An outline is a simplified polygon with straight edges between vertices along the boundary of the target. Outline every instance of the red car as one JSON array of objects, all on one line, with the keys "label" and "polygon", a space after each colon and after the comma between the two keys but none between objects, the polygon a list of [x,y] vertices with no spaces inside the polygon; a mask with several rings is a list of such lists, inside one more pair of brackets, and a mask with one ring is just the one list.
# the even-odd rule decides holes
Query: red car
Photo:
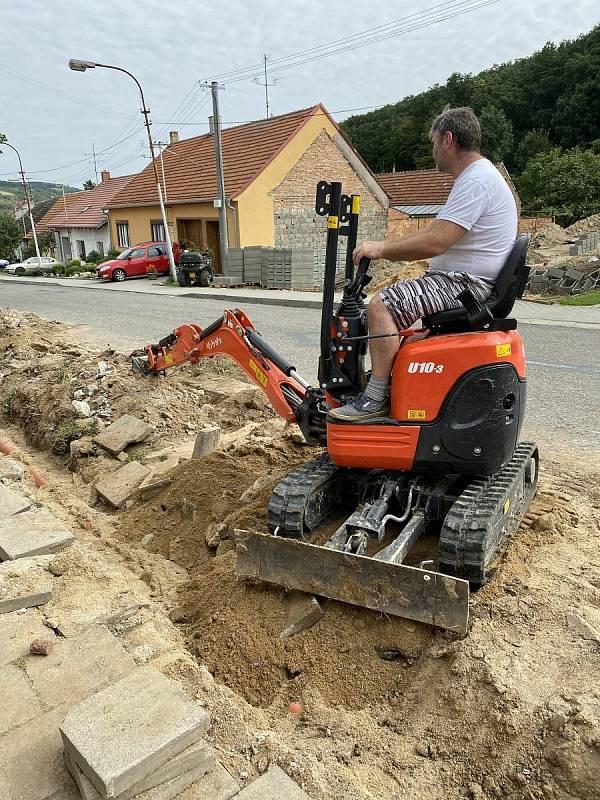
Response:
[{"label": "red car", "polygon": [[[100,263],[98,267],[98,277],[102,279],[120,281],[133,277],[146,276],[148,272],[154,271],[159,274],[169,274],[169,262],[166,242],[147,242],[138,244],[122,252],[114,259]],[[173,246],[174,259],[177,264],[179,257],[179,245],[174,241]]]}]

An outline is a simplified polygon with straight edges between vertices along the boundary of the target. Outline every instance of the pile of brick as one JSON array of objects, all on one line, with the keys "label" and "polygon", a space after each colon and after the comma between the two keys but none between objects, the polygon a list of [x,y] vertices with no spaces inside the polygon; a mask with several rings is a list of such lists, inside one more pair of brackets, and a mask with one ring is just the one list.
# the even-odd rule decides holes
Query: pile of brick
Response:
[{"label": "pile of brick", "polygon": [[324,258],[324,251],[310,248],[294,248],[245,247],[247,248],[233,248],[228,251],[226,277],[234,284],[258,285],[271,289],[299,289],[321,285],[323,280]]}]

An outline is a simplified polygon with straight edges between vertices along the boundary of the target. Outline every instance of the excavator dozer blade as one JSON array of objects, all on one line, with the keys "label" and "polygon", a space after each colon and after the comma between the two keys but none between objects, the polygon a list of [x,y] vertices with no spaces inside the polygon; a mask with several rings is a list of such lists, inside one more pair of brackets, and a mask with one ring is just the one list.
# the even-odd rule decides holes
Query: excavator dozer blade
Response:
[{"label": "excavator dozer blade", "polygon": [[363,607],[444,628],[462,635],[466,634],[469,610],[469,582],[439,573],[312,545],[298,540],[247,531],[238,531],[236,574],[241,577],[257,579]]}]

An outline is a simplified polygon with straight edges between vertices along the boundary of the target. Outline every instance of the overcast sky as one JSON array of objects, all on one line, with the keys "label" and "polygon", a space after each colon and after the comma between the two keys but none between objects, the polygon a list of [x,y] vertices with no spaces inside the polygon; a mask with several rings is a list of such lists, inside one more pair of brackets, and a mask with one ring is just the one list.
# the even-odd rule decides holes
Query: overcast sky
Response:
[{"label": "overcast sky", "polygon": [[[10,4],[2,2],[2,46],[0,50],[0,129],[20,151],[28,178],[80,185],[87,178],[94,178],[93,164],[85,157],[95,146],[98,167],[119,175],[140,171],[148,162],[137,91],[129,77],[102,68],[79,73],[68,70],[68,58],[79,58],[121,66],[133,72],[142,84],[152,114],[154,138],[165,140],[169,130],[179,129],[181,139],[207,132],[211,93],[198,88],[197,82],[239,69],[257,67],[254,73],[263,82],[262,55],[268,53],[269,80],[278,79],[270,90],[270,113],[280,114],[322,102],[338,121],[350,115],[348,110],[387,104],[446,80],[453,71],[472,72],[533,53],[548,41],[558,42],[588,32],[600,19],[598,0],[575,0],[569,4],[555,0],[420,0],[382,3],[334,0],[261,0],[222,0],[218,2],[136,0],[26,0]],[[240,81],[223,80],[227,88],[220,94],[223,125],[265,116],[265,91],[249,77]],[[284,69],[276,60],[368,31],[385,38],[333,56]],[[17,160],[7,149],[0,155],[0,180],[16,176]]]}]

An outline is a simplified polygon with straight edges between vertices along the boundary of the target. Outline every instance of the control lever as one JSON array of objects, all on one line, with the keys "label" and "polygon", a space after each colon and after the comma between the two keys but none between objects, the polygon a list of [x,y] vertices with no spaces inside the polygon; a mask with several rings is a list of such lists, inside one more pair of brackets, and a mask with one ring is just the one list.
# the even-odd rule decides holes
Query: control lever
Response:
[{"label": "control lever", "polygon": [[371,261],[368,257],[364,257],[360,260],[355,277],[351,285],[347,289],[347,294],[356,295],[369,283],[372,277],[367,274]]}]

